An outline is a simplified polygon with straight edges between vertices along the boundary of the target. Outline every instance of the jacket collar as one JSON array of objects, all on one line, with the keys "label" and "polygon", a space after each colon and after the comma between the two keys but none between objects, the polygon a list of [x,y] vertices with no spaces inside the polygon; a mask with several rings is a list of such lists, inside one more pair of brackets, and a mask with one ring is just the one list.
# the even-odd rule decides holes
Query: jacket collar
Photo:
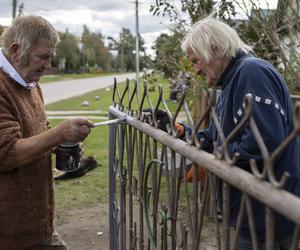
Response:
[{"label": "jacket collar", "polygon": [[238,61],[244,57],[246,57],[250,55],[245,53],[246,52],[238,51],[235,57],[232,58],[222,74],[218,82],[218,85],[222,87],[222,90],[225,86],[224,83],[228,82],[228,80],[230,77],[232,73],[232,69],[234,68]]}]

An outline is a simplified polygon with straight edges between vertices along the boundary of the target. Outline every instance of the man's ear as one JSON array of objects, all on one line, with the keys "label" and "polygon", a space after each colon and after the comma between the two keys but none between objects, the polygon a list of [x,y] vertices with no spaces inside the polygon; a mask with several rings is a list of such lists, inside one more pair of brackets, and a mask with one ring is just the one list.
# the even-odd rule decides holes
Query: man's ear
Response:
[{"label": "man's ear", "polygon": [[219,48],[213,45],[211,47],[213,53],[213,57],[217,58],[221,55],[220,54]]},{"label": "man's ear", "polygon": [[19,61],[20,51],[20,45],[16,43],[13,43],[10,47],[10,52],[11,58],[14,62],[18,62]]}]

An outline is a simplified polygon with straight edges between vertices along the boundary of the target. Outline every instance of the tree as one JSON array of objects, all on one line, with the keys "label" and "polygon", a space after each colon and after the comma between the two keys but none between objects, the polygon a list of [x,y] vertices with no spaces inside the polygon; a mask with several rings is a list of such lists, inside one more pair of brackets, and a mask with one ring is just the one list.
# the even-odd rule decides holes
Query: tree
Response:
[{"label": "tree", "polygon": [[55,57],[54,62],[56,65],[60,65],[61,70],[63,70],[66,72],[70,72],[77,71],[80,67],[80,61],[81,55],[80,57],[79,40],[81,39],[72,34],[67,29],[65,33],[63,33],[59,32],[59,34],[61,42],[58,44]]},{"label": "tree", "polygon": [[156,0],[156,5],[151,5],[150,10],[154,15],[163,16],[168,16],[173,23],[180,24],[189,24],[194,23],[198,20],[210,14],[218,7],[218,16],[225,20],[230,20],[230,18],[236,14],[234,5],[232,0],[221,0],[219,3],[215,0],[180,0],[175,1],[173,0]]},{"label": "tree", "polygon": [[86,25],[84,25],[83,28],[83,32],[81,42],[82,40],[82,50],[84,65],[86,66],[90,66],[94,68],[99,68],[99,70],[110,71],[111,69],[112,60],[112,56],[109,51],[109,49],[105,46],[104,42],[104,38],[100,32],[96,33],[90,31]]},{"label": "tree", "polygon": [[[185,25],[194,23],[199,19],[209,15],[214,9],[216,1],[210,0],[196,0],[192,1],[186,0],[175,1],[171,0],[157,0],[155,5],[150,6],[150,11],[155,15],[164,16],[168,16],[173,23],[170,35],[163,34],[156,40],[154,48],[156,51],[155,65],[157,69],[162,70],[168,77],[172,76],[172,73],[182,71],[188,71],[191,67],[182,53],[180,45],[184,35],[186,32]],[[231,1],[222,0],[219,5],[219,16],[229,21],[230,21],[230,16],[235,15],[235,10]],[[203,81],[199,83],[203,86]]]},{"label": "tree", "polygon": [[[134,71],[135,69],[135,56],[133,52],[135,51],[135,38],[131,33],[129,29],[123,28],[122,27],[122,31],[120,34],[120,39],[118,45],[117,43],[118,54],[118,58],[120,61],[120,68],[126,71]],[[142,45],[141,43],[140,48],[141,50]]]},{"label": "tree", "polygon": [[[122,30],[119,36],[119,41],[116,40],[111,37],[108,38],[112,41],[111,46],[110,44],[111,48],[115,49],[118,51],[118,55],[115,61],[115,64],[117,68],[121,71],[134,71],[135,69],[135,60],[136,41],[134,36],[130,31],[130,30],[126,28],[122,28]],[[146,55],[144,44],[146,44],[141,36],[139,36],[139,40],[140,62],[140,68],[148,67],[151,61],[150,57]]]},{"label": "tree", "polygon": [[[257,55],[270,61],[278,70],[282,71],[291,89],[300,92],[300,53],[299,49],[300,41],[300,0],[279,0],[277,7],[274,11],[268,7],[262,8],[260,4],[265,1],[248,0],[250,1],[230,0],[221,0],[216,6],[216,1],[208,0],[180,0],[176,1],[170,0],[156,0],[156,4],[151,7],[151,11],[156,15],[168,16],[174,23],[184,26],[184,24],[190,24],[210,14],[214,8],[218,9],[217,16],[238,30],[239,35],[243,38],[243,40],[253,47]],[[236,7],[244,14],[245,18],[241,19],[236,19]]]},{"label": "tree", "polygon": [[257,55],[270,61],[276,68],[282,72],[289,86],[292,91],[300,92],[300,53],[299,49],[300,41],[300,0],[279,0],[276,9],[262,8],[257,2],[251,1],[250,8],[246,5],[237,1],[237,3],[247,17],[247,18],[239,32],[245,41],[254,47],[254,50]]},{"label": "tree", "polygon": [[168,35],[169,34],[162,34],[156,39],[155,44],[153,48],[156,52],[156,57],[154,62],[157,69],[163,72],[164,72],[165,76],[169,77],[173,76],[175,72],[179,72],[181,66],[179,65],[180,58],[184,57],[182,51],[181,53],[180,42],[183,36],[183,33],[176,29],[174,29],[172,34]]}]

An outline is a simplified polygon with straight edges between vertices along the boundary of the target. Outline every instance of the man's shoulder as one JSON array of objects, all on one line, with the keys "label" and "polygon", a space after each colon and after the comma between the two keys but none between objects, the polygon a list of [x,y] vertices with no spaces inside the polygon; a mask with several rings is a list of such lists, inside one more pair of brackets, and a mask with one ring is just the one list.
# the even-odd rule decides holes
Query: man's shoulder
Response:
[{"label": "man's shoulder", "polygon": [[244,78],[245,77],[248,79],[257,79],[258,83],[262,81],[262,80],[267,81],[265,80],[270,79],[270,76],[276,76],[276,78],[281,79],[280,73],[278,71],[272,64],[267,61],[266,60],[251,56],[246,58],[240,63],[238,73],[239,71],[239,76]]},{"label": "man's shoulder", "polygon": [[271,63],[263,59],[252,56],[247,56],[241,61],[240,65],[243,70],[250,70],[259,69],[261,70],[266,69],[270,69],[270,68],[274,69],[274,68]]},{"label": "man's shoulder", "polygon": [[21,98],[22,93],[26,93],[24,91],[20,91],[22,86],[18,84],[12,79],[4,72],[0,69],[0,97],[5,99],[10,98],[15,99],[18,95]]},{"label": "man's shoulder", "polygon": [[2,68],[0,68],[0,79],[1,81],[6,79],[7,78],[7,74],[4,72]]}]

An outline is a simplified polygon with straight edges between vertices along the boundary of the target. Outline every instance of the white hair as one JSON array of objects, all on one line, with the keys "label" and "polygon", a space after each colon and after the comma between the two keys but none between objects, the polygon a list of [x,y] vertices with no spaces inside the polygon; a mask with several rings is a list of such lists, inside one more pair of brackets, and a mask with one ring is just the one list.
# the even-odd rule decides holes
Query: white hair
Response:
[{"label": "white hair", "polygon": [[242,51],[248,54],[248,53],[252,51],[252,48],[243,42],[235,30],[228,25],[221,21],[215,18],[209,16],[204,19],[197,22],[192,26],[190,31],[186,35],[182,42],[181,46],[184,52],[191,50],[198,56],[201,57],[208,63],[210,62],[212,58],[230,58],[235,57],[238,51]]}]

